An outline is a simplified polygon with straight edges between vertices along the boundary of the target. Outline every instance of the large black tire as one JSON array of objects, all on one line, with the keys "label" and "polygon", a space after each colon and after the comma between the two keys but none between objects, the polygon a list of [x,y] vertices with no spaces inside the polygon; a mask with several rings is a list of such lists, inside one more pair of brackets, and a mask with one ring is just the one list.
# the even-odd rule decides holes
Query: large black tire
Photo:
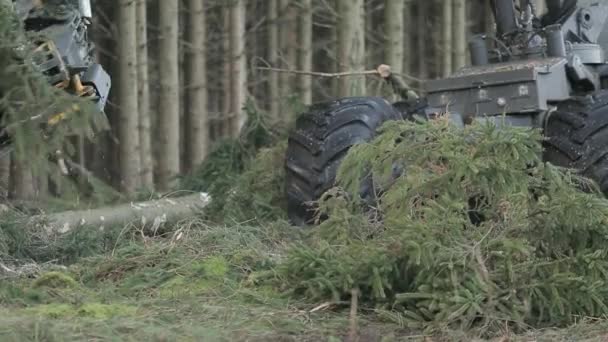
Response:
[{"label": "large black tire", "polygon": [[290,134],[286,156],[286,189],[288,216],[292,224],[300,226],[310,224],[315,217],[314,208],[310,207],[311,202],[319,199],[323,193],[333,187],[338,167],[349,149],[356,144],[369,141],[375,137],[377,129],[386,121],[401,119],[401,114],[385,99],[373,97],[355,97],[312,105],[308,111],[297,118],[295,130]]},{"label": "large black tire", "polygon": [[573,99],[559,104],[558,109],[549,116],[545,127],[544,160],[558,166],[577,170],[584,176],[596,182],[604,194],[608,194],[608,91],[602,91],[580,99]]}]

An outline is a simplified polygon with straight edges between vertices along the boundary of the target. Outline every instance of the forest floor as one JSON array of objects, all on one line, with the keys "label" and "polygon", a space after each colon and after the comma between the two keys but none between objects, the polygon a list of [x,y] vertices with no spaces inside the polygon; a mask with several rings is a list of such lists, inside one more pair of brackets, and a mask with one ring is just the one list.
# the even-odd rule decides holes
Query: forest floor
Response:
[{"label": "forest floor", "polygon": [[[158,238],[126,237],[101,253],[76,259],[67,267],[52,262],[44,264],[25,264],[19,261],[5,265],[0,273],[0,341],[293,341],[344,341],[354,330],[360,341],[464,341],[479,340],[473,332],[449,331],[430,336],[406,328],[396,319],[373,310],[359,309],[356,318],[356,327],[353,331],[350,303],[315,303],[296,301],[259,282],[273,268],[263,264],[281,258],[281,251],[290,238],[285,232],[286,223],[278,223],[267,226],[208,226],[201,222],[194,221],[181,225],[179,229]],[[510,334],[505,330],[505,336],[492,341],[608,341],[608,322],[597,320],[585,320],[567,329],[532,330],[523,334]]]}]

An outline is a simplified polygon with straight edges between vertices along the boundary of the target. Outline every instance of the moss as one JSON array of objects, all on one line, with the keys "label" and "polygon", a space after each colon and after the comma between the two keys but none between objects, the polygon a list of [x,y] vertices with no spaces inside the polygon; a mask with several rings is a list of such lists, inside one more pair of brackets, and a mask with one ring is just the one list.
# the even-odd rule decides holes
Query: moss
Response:
[{"label": "moss", "polygon": [[229,268],[228,263],[224,257],[220,256],[214,256],[207,259],[202,262],[202,267],[204,271],[204,276],[210,279],[221,279],[225,278],[228,272]]},{"label": "moss", "polygon": [[63,304],[54,303],[50,304],[39,305],[31,308],[26,309],[26,313],[31,313],[35,315],[58,319],[73,316],[75,315],[75,310],[72,305],[68,304]]},{"label": "moss", "polygon": [[137,308],[132,306],[117,304],[86,303],[82,305],[77,311],[78,316],[83,317],[89,317],[99,319],[106,319],[116,317],[126,317],[133,316],[137,313]]},{"label": "moss", "polygon": [[57,319],[80,317],[85,317],[99,319],[108,319],[116,317],[130,317],[135,315],[137,311],[137,307],[119,304],[88,303],[77,306],[66,304],[51,303],[49,304],[40,305],[26,309],[25,312],[35,314],[33,315]]},{"label": "moss", "polygon": [[181,276],[177,276],[160,286],[158,294],[160,298],[168,299],[173,298],[182,298],[206,294],[218,289],[222,284],[217,281],[202,279],[192,279]]},{"label": "moss", "polygon": [[74,288],[78,287],[78,283],[70,276],[64,273],[60,272],[49,272],[42,275],[36,279],[32,283],[32,287],[35,288],[47,287],[48,288]]}]

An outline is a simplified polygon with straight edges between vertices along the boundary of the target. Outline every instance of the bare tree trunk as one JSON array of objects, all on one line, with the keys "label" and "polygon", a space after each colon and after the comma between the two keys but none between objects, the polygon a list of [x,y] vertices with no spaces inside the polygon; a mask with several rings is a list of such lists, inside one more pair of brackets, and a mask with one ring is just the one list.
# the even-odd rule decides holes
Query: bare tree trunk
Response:
[{"label": "bare tree trunk", "polygon": [[13,151],[11,161],[11,165],[9,183],[10,181],[9,198],[16,200],[34,200],[36,196],[34,177],[31,166],[27,161],[16,156]]},{"label": "bare tree trunk", "polygon": [[466,41],[466,35],[467,31],[466,26],[467,21],[466,8],[466,0],[453,0],[454,2],[453,10],[454,14],[453,26],[454,36],[454,46],[453,69],[457,69],[466,65],[466,50],[467,46]]},{"label": "bare tree trunk", "polygon": [[546,11],[547,10],[546,5],[546,0],[535,0],[536,6],[536,13],[538,17],[541,17]]},{"label": "bare tree trunk", "polygon": [[178,1],[172,1],[160,0],[159,5],[159,22],[160,26],[159,63],[160,88],[159,109],[159,150],[158,163],[159,173],[158,186],[160,191],[168,191],[174,184],[174,177],[178,175],[180,170],[180,160],[179,135],[180,131],[179,118],[180,109],[179,82],[179,45],[178,38],[179,20]]},{"label": "bare tree trunk", "polygon": [[190,47],[185,59],[187,59],[186,66],[187,70],[185,74],[187,87],[186,120],[186,137],[185,141],[186,153],[186,172],[202,163],[206,156],[209,148],[209,136],[207,98],[207,79],[206,56],[206,23],[205,0],[189,0],[189,15],[188,36]]},{"label": "bare tree trunk", "polygon": [[244,0],[236,0],[231,9],[231,15],[230,36],[232,49],[231,53],[232,59],[232,69],[231,74],[233,78],[231,93],[232,101],[232,107],[234,115],[231,128],[233,136],[238,136],[246,120],[246,116],[243,110],[246,103],[248,90],[247,87],[247,64],[245,46],[245,36],[246,6]]},{"label": "bare tree trunk", "polygon": [[132,203],[111,207],[77,211],[68,211],[46,215],[34,216],[28,219],[28,225],[37,227],[50,236],[66,233],[84,227],[91,229],[103,229],[110,226],[133,224],[140,227],[157,230],[164,225],[198,215],[204,207],[208,205],[210,198],[204,192],[177,198],[167,198],[137,203]]},{"label": "bare tree trunk", "polygon": [[[299,30],[300,41],[299,62],[299,68],[302,70],[311,71],[313,67],[313,52],[312,41],[313,35],[312,0],[301,0],[301,4]],[[304,104],[309,105],[312,103],[312,76],[300,75],[300,84],[301,100]]]},{"label": "bare tree trunk", "polygon": [[140,165],[139,161],[140,153],[139,146],[138,121],[137,71],[136,22],[136,3],[131,0],[120,0],[117,21],[118,29],[120,36],[118,40],[118,61],[119,65],[118,80],[120,117],[118,126],[119,134],[120,179],[121,189],[130,194],[134,193],[139,185]]},{"label": "bare tree trunk", "polygon": [[412,0],[405,0],[403,17],[404,23],[404,37],[403,42],[404,46],[403,59],[403,74],[411,74],[411,61],[413,56],[411,52],[412,42],[413,26],[411,21],[412,19],[411,11],[412,5]]},{"label": "bare tree trunk", "polygon": [[[365,8],[363,0],[338,0],[339,29],[338,33],[339,39],[339,61],[343,63],[342,68],[346,71],[361,71],[365,70]],[[366,80],[364,76],[359,77],[343,77],[340,81],[340,95],[343,97],[364,95],[366,91]]]},{"label": "bare tree trunk", "polygon": [[391,67],[393,72],[398,73],[403,73],[404,53],[404,43],[405,39],[404,34],[404,10],[405,0],[387,0],[385,9],[387,46],[386,51],[386,61]]},{"label": "bare tree trunk", "polygon": [[[278,67],[279,59],[278,60],[279,42],[278,8],[278,0],[268,0],[268,14],[267,14],[269,23],[268,26],[268,57],[270,65],[274,67]],[[280,109],[279,104],[279,74],[270,72],[268,76],[268,86],[269,110],[272,120],[275,121],[279,119],[279,113]]]},{"label": "bare tree trunk", "polygon": [[222,113],[224,117],[219,120],[222,132],[221,137],[229,136],[232,134],[231,130],[234,110],[232,107],[233,104],[232,99],[232,84],[234,81],[234,75],[232,75],[232,64],[234,63],[232,53],[232,43],[230,35],[231,21],[231,7],[225,4],[222,13],[223,17],[224,31],[225,32],[222,43],[223,49],[224,61],[223,65],[224,71],[224,76],[222,79],[222,87],[224,96],[222,106]]},{"label": "bare tree trunk", "polygon": [[452,23],[453,13],[452,14],[453,5],[452,0],[443,0],[442,12],[443,18],[442,17],[443,39],[443,46],[442,73],[443,77],[446,77],[452,73],[452,59],[453,55],[452,46],[452,33],[453,27]]},{"label": "bare tree trunk", "polygon": [[[298,66],[296,47],[297,41],[297,19],[298,13],[294,7],[292,0],[280,0],[279,16],[281,25],[279,35],[279,41],[283,68],[288,69],[296,69]],[[285,99],[296,91],[296,85],[295,78],[290,73],[281,73],[279,76],[279,84],[280,100],[279,105],[281,113],[280,120],[285,120],[285,115],[288,110]]]},{"label": "bare tree trunk", "polygon": [[141,178],[141,186],[146,189],[154,190],[153,162],[153,156],[151,142],[151,120],[149,80],[148,55],[147,14],[146,0],[137,0],[137,63],[138,85],[139,132],[140,148]]},{"label": "bare tree trunk", "polygon": [[0,198],[7,198],[9,191],[10,178],[11,168],[10,170],[11,162],[10,153],[4,151],[0,151]]},{"label": "bare tree trunk", "polygon": [[430,4],[426,0],[418,1],[417,22],[417,31],[416,35],[418,44],[417,45],[418,52],[417,59],[418,74],[421,79],[424,79],[428,77],[428,67],[430,59],[428,56],[428,44],[431,37],[431,33],[427,31],[427,22],[429,21],[428,14],[428,8]]}]

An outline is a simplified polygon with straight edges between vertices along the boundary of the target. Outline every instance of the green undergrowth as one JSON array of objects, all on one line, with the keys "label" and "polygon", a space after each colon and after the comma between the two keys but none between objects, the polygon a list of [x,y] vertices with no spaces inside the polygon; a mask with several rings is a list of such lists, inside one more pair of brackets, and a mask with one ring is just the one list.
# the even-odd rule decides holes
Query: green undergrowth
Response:
[{"label": "green undergrowth", "polygon": [[359,145],[350,152],[339,171],[338,183],[352,195],[366,175],[371,175],[378,191],[375,209],[364,211],[358,197],[349,197],[339,187],[326,194],[320,206],[328,218],[312,230],[308,239],[292,248],[281,266],[281,277],[292,294],[314,300],[347,300],[355,288],[367,307],[384,312],[405,326],[430,332],[451,329],[475,331],[488,336],[510,329],[522,331],[531,327],[568,325],[582,317],[602,317],[608,313],[608,202],[596,191],[582,192],[579,188],[596,189],[590,182],[541,161],[541,137],[538,132],[525,128],[499,128],[489,123],[476,123],[464,129],[457,128],[446,119],[429,122],[390,122],[383,127],[383,133],[371,143]]},{"label": "green undergrowth", "polygon": [[0,281],[0,341],[142,340],[159,341],[247,341],[290,340],[317,341],[333,335],[340,337],[348,326],[347,316],[322,310],[317,313],[309,313],[319,303],[305,303],[289,298],[272,286],[268,285],[286,242],[299,238],[281,222],[264,227],[246,226],[207,226],[197,221],[171,237],[133,241],[106,253],[80,259],[68,267],[40,273],[33,276],[8,278]]},{"label": "green undergrowth", "polygon": [[220,223],[234,224],[253,221],[267,222],[286,218],[283,198],[284,178],[283,162],[287,143],[288,124],[272,123],[266,114],[256,109],[251,100],[246,107],[248,119],[238,138],[225,139],[217,144],[203,163],[190,174],[181,179],[180,189],[208,192],[213,200],[207,211],[207,219]]}]

